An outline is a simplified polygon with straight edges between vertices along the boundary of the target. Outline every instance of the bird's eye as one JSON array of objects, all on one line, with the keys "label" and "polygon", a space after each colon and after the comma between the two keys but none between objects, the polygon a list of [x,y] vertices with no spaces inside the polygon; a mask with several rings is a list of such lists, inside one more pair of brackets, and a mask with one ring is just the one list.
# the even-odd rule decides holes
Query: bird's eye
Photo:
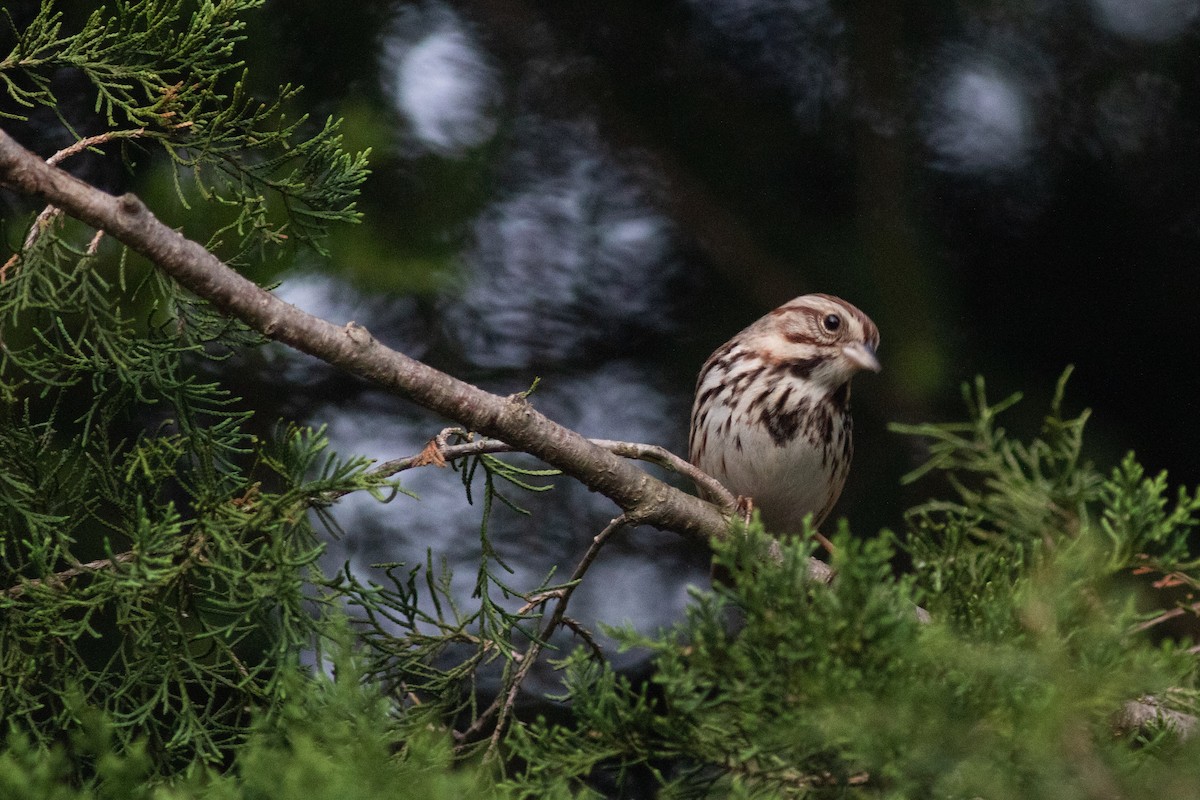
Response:
[{"label": "bird's eye", "polygon": [[822,323],[825,330],[830,333],[838,331],[841,325],[842,321],[840,316],[836,314],[829,314],[823,319]]}]

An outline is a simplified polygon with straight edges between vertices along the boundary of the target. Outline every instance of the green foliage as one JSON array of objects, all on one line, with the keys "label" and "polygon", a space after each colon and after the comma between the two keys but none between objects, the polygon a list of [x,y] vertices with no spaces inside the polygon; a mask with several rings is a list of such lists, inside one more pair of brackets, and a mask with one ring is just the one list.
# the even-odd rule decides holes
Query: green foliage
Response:
[{"label": "green foliage", "polygon": [[[1039,436],[1023,440],[998,425],[1017,397],[990,404],[981,381],[965,390],[967,422],[897,428],[929,441],[930,460],[906,479],[936,479],[938,497],[908,512],[904,531],[856,539],[843,524],[834,538],[836,579],[828,586],[808,578],[811,536],[773,546],[756,525],[715,545],[715,560],[730,581],[694,594],[685,620],[653,637],[614,629],[616,641],[653,659],[653,675],[635,681],[603,660],[588,633],[562,612],[577,579],[516,587],[491,544],[487,523],[495,501],[515,508],[551,474],[484,455],[460,463],[465,492],[481,485],[481,559],[471,603],[454,596],[448,569],[434,562],[385,565],[389,581],[323,575],[318,562],[327,507],[351,491],[387,499],[397,488],[359,459],[330,454],[322,431],[260,421],[217,377],[215,365],[261,342],[126,252],[44,216],[0,276],[0,732],[0,797],[568,797],[646,782],[662,797],[1193,797],[1200,777],[1199,745],[1163,719],[1139,726],[1118,723],[1133,699],[1193,717],[1200,708],[1191,643],[1163,623],[1195,620],[1200,564],[1193,556],[1200,492],[1170,492],[1165,475],[1147,476],[1132,454],[1107,472],[1083,459],[1085,415],[1063,416],[1063,379]],[[314,241],[330,223],[350,221],[365,161],[343,151],[335,126],[285,120],[291,86],[264,103],[248,97],[236,54],[244,15],[260,1],[107,3],[70,32],[49,1],[0,62],[0,84],[21,109],[62,107],[52,76],[73,69],[91,89],[88,106],[132,169],[141,153],[159,148],[185,203],[220,211],[209,244],[235,233],[234,257],[277,251],[285,236]],[[511,718],[521,681],[560,620],[590,646],[561,656],[564,706],[556,720]]]},{"label": "green foliage", "polygon": [[[116,0],[94,10],[77,30],[69,30],[53,0],[44,0],[36,17],[23,29],[17,29],[7,11],[0,10],[0,23],[6,22],[16,42],[0,60],[0,84],[18,109],[49,108],[76,140],[83,137],[62,109],[66,100],[54,87],[65,69],[81,76],[94,93],[86,100],[105,138],[121,142],[127,161],[134,158],[133,146],[150,145],[169,159],[180,198],[187,207],[189,195],[197,195],[203,203],[231,212],[223,225],[210,233],[210,249],[228,235],[236,235],[237,246],[227,255],[232,259],[252,248],[296,238],[317,244],[330,223],[357,220],[353,202],[366,175],[366,153],[345,153],[337,121],[329,120],[314,129],[305,116],[288,119],[288,106],[300,89],[285,85],[268,101],[250,95],[236,49],[244,38],[244,14],[263,5],[263,0]],[[28,113],[0,112],[0,119],[25,120]]]},{"label": "green foliage", "polygon": [[[430,730],[404,735],[391,702],[364,682],[355,659],[342,655],[337,662],[334,679],[308,677],[291,671],[281,680],[291,689],[272,717],[261,717],[227,769],[200,767],[166,782],[154,781],[154,763],[142,741],[125,747],[117,746],[112,723],[96,713],[89,714],[62,743],[38,747],[20,732],[9,733],[6,749],[0,755],[0,797],[63,799],[71,798],[237,800],[244,798],[303,798],[307,800],[367,800],[371,798],[419,797],[434,800],[498,797],[487,771],[468,765],[452,769],[453,755],[445,731]],[[71,786],[81,761],[95,765],[91,776],[78,786]]]},{"label": "green foliage", "polygon": [[[1200,520],[1200,490],[1192,494],[1180,488],[1171,505],[1165,473],[1148,479],[1132,453],[1105,475],[1082,457],[1082,434],[1089,412],[1064,420],[1061,407],[1068,370],[1060,381],[1040,436],[1027,443],[1011,438],[997,423],[998,414],[1021,399],[1017,394],[993,406],[988,404],[982,379],[962,391],[972,419],[965,423],[893,427],[897,431],[930,439],[931,460],[904,478],[910,482],[935,469],[944,476],[954,495],[953,499],[928,502],[909,511],[907,546],[922,585],[921,601],[937,616],[1007,637],[1025,625],[1017,613],[1022,594],[1051,583],[1087,602],[1115,603],[1109,612],[1127,617],[1122,594],[1106,590],[1122,575],[1134,570],[1144,573],[1179,573],[1178,580],[1188,582],[1200,563],[1189,555],[1190,539]],[[1040,583],[1030,583],[1031,576],[1040,576]]]},{"label": "green foliage", "polygon": [[[80,703],[102,707],[114,721],[113,734],[128,740],[139,736],[154,748],[162,768],[222,757],[222,749],[240,740],[248,708],[274,702],[286,689],[278,683],[279,667],[292,663],[321,630],[306,597],[321,548],[305,512],[310,503],[329,492],[373,488],[375,481],[364,475],[365,462],[340,462],[323,453],[324,439],[311,431],[292,429],[273,442],[257,444],[254,459],[234,486],[234,475],[213,462],[188,464],[206,453],[184,435],[140,436],[116,453],[96,436],[87,447],[78,436],[56,445],[53,428],[30,424],[24,442],[7,442],[18,459],[5,462],[6,481],[4,530],[0,567],[7,589],[0,594],[0,669],[6,677],[0,685],[0,703],[6,721],[21,724],[47,742],[78,719]],[[179,470],[173,491],[163,491],[170,470]]]},{"label": "green foliage", "polygon": [[[156,773],[227,759],[230,747],[245,740],[253,709],[274,710],[288,691],[280,677],[325,630],[311,596],[322,546],[307,511],[339,493],[383,490],[363,459],[340,459],[327,452],[323,433],[284,425],[265,437],[244,404],[211,376],[214,363],[258,343],[257,338],[119,249],[112,258],[89,245],[78,225],[57,226],[52,216],[38,222],[18,258],[7,261],[0,288],[0,629],[0,717],[40,753],[95,710],[104,712],[115,752],[139,747]],[[48,1],[0,63],[0,82],[19,107],[60,109],[54,76],[76,69],[94,90],[94,111],[120,142],[153,142],[193,176],[206,203],[234,209],[243,243],[272,244],[285,229],[309,238],[331,222],[352,220],[350,201],[363,175],[362,158],[342,153],[332,124],[304,139],[299,122],[284,124],[279,103],[295,94],[289,87],[267,105],[243,96],[238,82],[225,91],[243,25],[239,16],[258,2],[141,2],[116,2],[99,8],[74,32]],[[272,193],[287,208],[287,223],[266,223],[266,198]]]},{"label": "green foliage", "polygon": [[[453,575],[445,563],[435,564],[431,550],[424,564],[377,564],[387,576],[387,584],[361,581],[347,566],[342,573],[323,585],[361,615],[356,626],[359,639],[371,655],[370,678],[397,696],[417,696],[430,714],[451,717],[462,714],[472,720],[480,718],[478,681],[482,672],[499,664],[502,685],[508,683],[523,656],[519,645],[538,639],[534,629],[546,603],[555,598],[565,585],[551,583],[552,573],[530,590],[509,585],[503,574],[513,572],[496,551],[487,532],[493,501],[521,510],[499,487],[502,483],[524,491],[541,492],[551,487],[531,481],[559,474],[553,470],[524,468],[486,454],[459,461],[456,465],[469,500],[476,475],[483,472],[484,495],[480,531],[481,556],[473,596],[479,604],[464,608],[452,590]],[[511,608],[514,597],[524,602],[516,611]]]},{"label": "green foliage", "polygon": [[[1180,744],[1170,729],[1121,730],[1114,720],[1128,701],[1150,695],[1188,711],[1195,708],[1195,657],[1170,640],[1155,641],[1142,632],[1164,609],[1138,614],[1129,574],[1169,571],[1176,581],[1194,586],[1196,564],[1185,556],[1200,499],[1182,491],[1174,505],[1165,501],[1166,477],[1145,478],[1131,455],[1106,478],[1080,458],[1084,416],[1066,420],[1061,415],[1062,385],[1040,437],[1022,443],[996,426],[996,416],[1016,399],[989,406],[981,382],[968,397],[970,422],[902,429],[932,438],[931,463],[915,474],[941,473],[956,496],[913,509],[905,537],[852,538],[843,525],[834,539],[836,579],[828,586],[808,579],[809,539],[785,542],[778,560],[766,557],[768,541],[757,527],[716,546],[715,560],[732,575],[730,583],[696,595],[685,621],[659,637],[613,631],[625,647],[646,649],[657,665],[650,681],[636,684],[577,652],[563,662],[572,722],[534,722],[515,733],[511,743],[523,768],[509,777],[509,788],[530,798],[557,791],[567,776],[582,790],[597,774],[645,771],[661,784],[664,797],[953,797],[1032,798],[1191,796],[1200,778],[1195,741]],[[892,566],[897,542],[913,557],[914,572],[895,578]],[[932,613],[932,622],[918,623],[917,601]]]}]

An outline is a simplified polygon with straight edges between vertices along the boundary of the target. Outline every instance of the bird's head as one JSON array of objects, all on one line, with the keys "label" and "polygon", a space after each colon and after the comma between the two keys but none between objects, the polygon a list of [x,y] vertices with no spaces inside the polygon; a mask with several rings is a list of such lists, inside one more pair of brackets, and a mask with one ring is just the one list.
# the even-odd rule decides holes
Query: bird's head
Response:
[{"label": "bird's head", "polygon": [[860,370],[880,371],[881,365],[876,354],[879,342],[878,327],[857,307],[839,298],[823,294],[810,294],[796,298],[771,312],[752,326],[754,339],[765,359],[786,367],[796,376],[834,387],[843,385]]}]

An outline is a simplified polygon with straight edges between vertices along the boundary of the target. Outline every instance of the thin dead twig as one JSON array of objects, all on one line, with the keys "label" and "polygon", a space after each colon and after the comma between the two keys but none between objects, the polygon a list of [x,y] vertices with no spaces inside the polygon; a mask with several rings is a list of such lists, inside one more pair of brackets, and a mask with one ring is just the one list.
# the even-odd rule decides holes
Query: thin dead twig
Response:
[{"label": "thin dead twig", "polygon": [[560,594],[551,615],[542,627],[536,639],[531,642],[525,653],[505,692],[501,693],[503,703],[499,708],[495,726],[484,759],[490,759],[497,754],[500,740],[512,713],[523,682],[552,633],[564,620],[566,608],[574,591],[608,539],[620,528],[635,523],[627,514],[621,514],[610,521],[604,529],[594,537],[592,543],[574,570],[568,582],[559,590]]},{"label": "thin dead twig", "polygon": [[[747,504],[744,519],[748,523],[752,500],[736,498],[722,485],[706,473],[665,448],[655,445],[603,439],[588,439],[591,443],[618,456],[651,462],[691,478],[706,495],[715,499],[715,505],[730,513],[737,513],[743,501]],[[469,439],[473,434],[460,427],[448,427],[439,432],[418,454],[381,463],[371,474],[379,478],[387,478],[406,470],[427,465],[443,466],[450,461],[479,455],[521,452],[518,448],[496,439],[485,438],[452,445],[448,443],[450,437],[456,435]],[[809,574],[813,579],[828,584],[833,578],[832,569],[824,562],[814,558],[809,561]],[[832,555],[834,545],[817,532],[817,538]],[[325,498],[332,500],[349,493],[343,491],[329,493]],[[780,558],[777,542],[771,553],[776,559]]]},{"label": "thin dead twig", "polygon": [[[9,270],[19,262],[23,253],[27,251],[36,243],[37,239],[59,219],[63,213],[61,209],[51,203],[41,210],[35,219],[28,232],[20,250],[14,253],[0,268],[0,283],[6,282]],[[81,139],[67,147],[60,150],[45,159],[46,165],[55,166],[67,159],[89,148],[98,146],[118,138],[136,138],[146,133],[144,127],[130,131],[112,131]],[[86,251],[89,256],[96,255],[104,229],[97,229]]]},{"label": "thin dead twig", "polygon": [[[499,440],[486,438],[453,445],[447,443],[451,435],[472,436],[462,428],[452,427],[443,430],[426,445],[419,454],[381,463],[373,472],[374,476],[384,478],[412,468],[429,465],[443,466],[450,461],[479,455],[519,452],[517,448]],[[591,443],[618,456],[652,463],[689,478],[708,496],[714,498],[717,505],[729,509],[736,507],[736,499],[724,486],[692,464],[664,447],[649,444],[603,439],[588,439]]]},{"label": "thin dead twig", "polygon": [[588,647],[591,651],[593,656],[598,660],[603,661],[605,657],[603,651],[591,632],[586,629],[580,622],[571,617],[564,615],[561,619],[561,624],[569,629],[578,636]]},{"label": "thin dead twig", "polygon": [[137,138],[145,134],[145,127],[127,131],[110,131],[81,139],[65,148],[56,152],[46,159],[46,165],[55,166],[67,159],[89,148],[101,145],[118,138]]},{"label": "thin dead twig", "polygon": [[736,498],[718,481],[689,462],[662,446],[602,439],[590,439],[594,444],[620,456],[649,462],[690,478],[704,494],[710,498],[719,506],[727,510],[733,509],[737,503]]}]

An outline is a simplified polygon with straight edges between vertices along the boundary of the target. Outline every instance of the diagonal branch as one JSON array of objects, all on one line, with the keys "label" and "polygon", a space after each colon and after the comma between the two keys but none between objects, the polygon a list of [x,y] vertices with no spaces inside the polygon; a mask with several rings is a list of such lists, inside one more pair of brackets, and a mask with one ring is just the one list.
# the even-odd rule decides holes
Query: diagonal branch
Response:
[{"label": "diagonal branch", "polygon": [[103,230],[146,258],[190,291],[264,335],[316,357],[347,372],[400,395],[487,436],[494,437],[539,458],[604,495],[647,524],[705,540],[727,535],[729,520],[716,506],[672,487],[538,412],[524,398],[496,396],[384,346],[353,321],[341,327],[302,311],[259,287],[222,263],[213,253],[159,221],[135,195],[112,196],[48,164],[0,130],[0,181],[18,191],[40,197],[83,222]]},{"label": "diagonal branch", "polygon": [[[664,483],[626,460],[536,411],[523,395],[501,397],[453,377],[376,341],[366,329],[351,321],[340,327],[283,301],[222,263],[212,252],[164,224],[132,193],[114,197],[51,165],[16,142],[0,128],[0,184],[43,199],[73,217],[103,231],[146,258],[188,290],[254,330],[455,421],[466,427],[538,458],[614,501],[629,517],[659,529],[670,530],[704,542],[730,534],[730,515],[715,505]],[[812,558],[809,572],[815,580],[828,582],[833,575],[827,564]]]}]

